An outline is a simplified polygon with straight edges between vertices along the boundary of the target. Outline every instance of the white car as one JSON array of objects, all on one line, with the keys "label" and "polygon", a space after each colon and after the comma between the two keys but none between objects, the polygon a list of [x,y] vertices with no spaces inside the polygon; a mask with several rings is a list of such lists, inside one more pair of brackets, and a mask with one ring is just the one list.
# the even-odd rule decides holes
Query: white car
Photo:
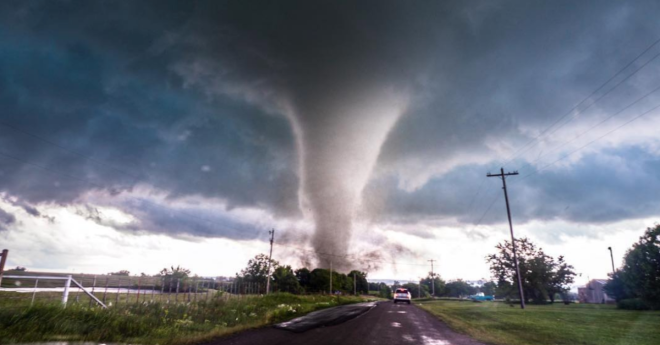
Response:
[{"label": "white car", "polygon": [[407,289],[401,288],[397,288],[394,292],[393,299],[394,303],[401,302],[406,302],[411,305],[411,294]]}]

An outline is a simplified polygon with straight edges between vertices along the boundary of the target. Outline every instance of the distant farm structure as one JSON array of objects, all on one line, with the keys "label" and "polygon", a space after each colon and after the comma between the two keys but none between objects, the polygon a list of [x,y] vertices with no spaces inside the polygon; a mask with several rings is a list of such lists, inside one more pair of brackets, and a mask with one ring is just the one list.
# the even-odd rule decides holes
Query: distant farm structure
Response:
[{"label": "distant farm structure", "polygon": [[600,304],[611,303],[615,303],[614,299],[607,295],[603,289],[604,285],[607,283],[608,279],[592,279],[583,287],[578,287],[578,298],[581,303],[596,303]]}]

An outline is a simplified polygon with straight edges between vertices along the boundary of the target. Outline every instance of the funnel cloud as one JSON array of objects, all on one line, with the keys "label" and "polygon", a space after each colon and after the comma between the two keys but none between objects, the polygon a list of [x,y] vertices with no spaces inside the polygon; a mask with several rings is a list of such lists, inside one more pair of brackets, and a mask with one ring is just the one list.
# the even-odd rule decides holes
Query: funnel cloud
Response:
[{"label": "funnel cloud", "polygon": [[301,170],[301,206],[313,219],[316,225],[312,243],[319,256],[320,266],[329,267],[331,260],[337,269],[346,268],[345,259],[352,233],[352,223],[356,210],[360,204],[360,197],[388,133],[405,110],[407,103],[407,96],[394,91],[375,88],[359,92],[349,89],[345,92],[331,93],[322,93],[330,95],[316,98],[306,98],[296,105],[295,112],[291,117],[299,143]]},{"label": "funnel cloud", "polygon": [[[422,53],[437,30],[427,30],[432,21],[422,18],[426,12],[430,16],[437,8],[430,3],[423,5],[428,11],[394,2],[327,3],[302,1],[267,6],[256,15],[249,6],[223,8],[218,30],[227,33],[219,37],[208,37],[203,45],[215,51],[218,61],[194,59],[178,70],[190,83],[214,84],[220,93],[236,95],[286,117],[290,122],[297,143],[299,171],[299,202],[302,213],[314,221],[315,227],[312,243],[322,267],[349,268],[344,262],[350,246],[353,219],[361,204],[361,196],[389,133],[416,96],[414,90],[428,68],[429,55]],[[240,39],[241,50],[226,49]],[[213,13],[207,9],[202,13]]]}]

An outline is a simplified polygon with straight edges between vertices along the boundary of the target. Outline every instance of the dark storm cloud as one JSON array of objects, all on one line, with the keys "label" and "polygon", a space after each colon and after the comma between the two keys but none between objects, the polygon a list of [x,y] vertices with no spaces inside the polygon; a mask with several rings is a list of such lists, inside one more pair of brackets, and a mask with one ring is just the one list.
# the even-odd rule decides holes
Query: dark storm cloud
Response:
[{"label": "dark storm cloud", "polygon": [[[596,154],[591,154],[569,167],[554,169],[526,177],[537,169],[530,169],[507,179],[513,217],[517,222],[524,223],[534,220],[548,221],[561,219],[578,223],[599,224],[622,220],[656,216],[660,207],[657,192],[660,188],[660,158],[639,147],[623,147]],[[502,224],[506,222],[506,215],[500,180],[495,178],[487,178],[485,173],[489,168],[481,164],[454,169],[441,177],[432,179],[424,188],[411,192],[400,190],[388,181],[373,181],[364,194],[371,196],[366,199],[372,213],[386,221],[414,223],[421,219],[442,221],[455,217],[461,222],[469,225],[482,224]],[[486,210],[495,198],[497,198],[491,210],[484,216]],[[626,165],[613,165],[612,162],[626,162]]]},{"label": "dark storm cloud", "polygon": [[[488,167],[481,162],[498,159],[493,145],[522,145],[533,135],[522,128],[540,129],[559,113],[564,113],[651,42],[660,31],[657,2],[583,2],[297,1],[269,2],[222,1],[186,2],[18,1],[0,4],[0,105],[0,189],[22,201],[26,212],[37,215],[27,206],[41,202],[71,203],[91,189],[104,189],[115,195],[147,183],[174,198],[195,195],[224,199],[229,207],[256,206],[283,216],[298,216],[298,161],[294,133],[283,113],[287,105],[307,115],[299,119],[303,125],[318,128],[326,124],[318,109],[337,109],[336,98],[358,103],[372,88],[389,87],[410,93],[412,102],[389,136],[378,160],[380,173],[363,194],[376,217],[438,219],[457,216],[462,222],[474,223],[473,210],[483,210],[481,197],[471,208],[469,200]],[[599,162],[597,154],[564,173],[546,173],[521,183],[523,201],[513,201],[525,220],[561,217],[579,222],[616,220],[653,214],[654,203],[648,191],[658,187],[656,158],[637,149],[610,152],[640,169],[636,185],[599,172],[613,169]],[[182,217],[173,220],[167,206],[150,204],[137,209],[144,230],[187,234],[241,238],[241,234]],[[416,183],[410,181],[428,165],[447,164],[447,175],[432,171]],[[618,105],[629,94],[621,93],[602,105],[603,109]],[[639,85],[628,85],[631,94]]]},{"label": "dark storm cloud", "polygon": [[0,123],[2,189],[28,202],[54,201],[68,204],[89,189],[107,189],[115,194],[141,183],[151,184],[169,193],[171,197],[197,195],[226,198],[229,207],[249,205],[268,208],[279,214],[296,214],[297,177],[291,167],[295,165],[290,129],[284,119],[268,116],[254,106],[225,97],[208,98],[204,93],[184,88],[182,80],[169,69],[178,57],[177,51],[153,52],[153,48],[168,32],[184,26],[190,14],[185,5],[115,4],[100,2],[21,2],[13,6],[5,2],[0,38],[3,48],[0,64],[0,99],[4,109]]},{"label": "dark storm cloud", "polygon": [[[656,2],[517,2],[506,2],[481,2],[481,6],[466,6],[455,14],[459,18],[446,27],[448,39],[443,40],[443,45],[454,48],[448,53],[436,55],[436,76],[429,76],[432,95],[430,100],[402,119],[391,135],[381,155],[381,164],[395,165],[408,157],[438,161],[455,159],[464,155],[469,156],[479,152],[496,155],[491,146],[502,142],[522,146],[537,133],[523,133],[520,127],[543,128],[570,109],[655,40],[660,30],[660,24],[654,18],[660,10]],[[602,102],[605,110],[615,109],[633,94],[642,93],[635,85],[624,84],[621,88],[624,92],[615,92]]]},{"label": "dark storm cloud", "polygon": [[249,240],[259,238],[264,238],[268,228],[257,224],[250,224],[232,219],[219,210],[207,207],[200,207],[201,205],[183,207],[165,204],[151,199],[138,197],[125,200],[115,205],[134,219],[127,222],[120,222],[107,215],[96,207],[88,205],[77,208],[76,213],[100,225],[111,227],[118,230],[133,234],[141,234],[145,232],[156,233],[186,239],[193,237],[203,237],[207,238],[222,237],[238,240]]},{"label": "dark storm cloud", "polygon": [[15,224],[16,222],[16,218],[13,214],[9,213],[2,209],[0,209],[0,231],[6,231],[10,225]]}]

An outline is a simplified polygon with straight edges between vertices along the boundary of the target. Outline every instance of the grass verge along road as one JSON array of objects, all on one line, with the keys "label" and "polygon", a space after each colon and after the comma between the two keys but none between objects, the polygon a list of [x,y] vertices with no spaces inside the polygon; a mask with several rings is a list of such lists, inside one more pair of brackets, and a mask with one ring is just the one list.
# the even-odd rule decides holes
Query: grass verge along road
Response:
[{"label": "grass verge along road", "polygon": [[537,345],[542,344],[565,345],[586,344],[602,345],[617,344],[654,345],[660,343],[660,312],[620,310],[611,305],[579,304],[566,305],[558,303],[550,305],[528,305],[524,311],[516,306],[512,307],[505,303],[495,302],[476,303],[469,301],[423,301],[416,304],[442,320],[455,330],[482,341],[494,344],[521,345]]},{"label": "grass verge along road", "polygon": [[205,301],[174,304],[151,302],[118,305],[105,310],[98,307],[89,307],[87,303],[78,304],[74,303],[64,308],[57,304],[36,303],[31,307],[23,303],[12,306],[12,299],[2,299],[0,311],[0,343],[24,342],[59,341],[65,340],[151,344],[192,344],[210,340],[215,337],[290,319],[320,309],[339,305],[366,301],[362,297],[317,295],[303,296],[279,293],[263,296],[244,296],[230,299],[216,298]]}]

